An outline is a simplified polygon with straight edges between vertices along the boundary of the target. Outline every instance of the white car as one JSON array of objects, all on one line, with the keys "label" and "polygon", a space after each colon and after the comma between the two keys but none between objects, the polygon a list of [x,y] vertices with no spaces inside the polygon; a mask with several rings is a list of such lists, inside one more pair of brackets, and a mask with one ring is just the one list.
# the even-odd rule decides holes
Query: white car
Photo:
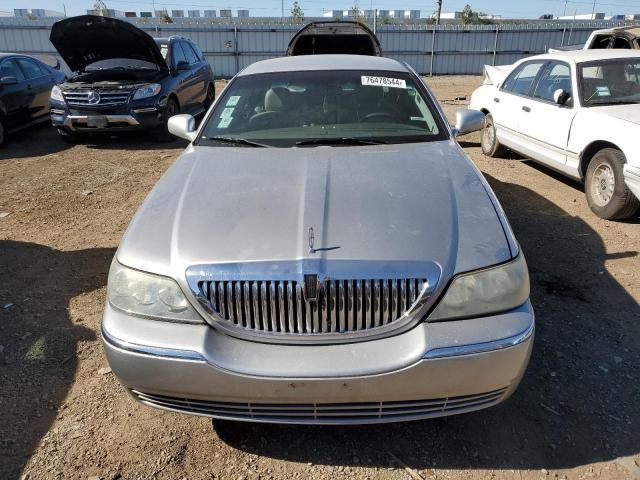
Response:
[{"label": "white car", "polygon": [[513,150],[570,177],[584,182],[588,204],[595,214],[606,219],[621,219],[634,216],[640,205],[640,52],[625,50],[583,50],[533,56],[506,67],[486,67],[483,83],[472,95],[470,108],[482,111],[487,116],[481,142],[483,152],[489,156],[498,157],[505,147]]}]

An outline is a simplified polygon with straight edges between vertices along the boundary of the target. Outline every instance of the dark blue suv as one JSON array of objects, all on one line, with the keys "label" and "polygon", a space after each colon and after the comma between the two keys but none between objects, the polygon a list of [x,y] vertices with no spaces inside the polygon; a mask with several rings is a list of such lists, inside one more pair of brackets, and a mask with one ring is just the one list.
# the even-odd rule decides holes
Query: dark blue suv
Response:
[{"label": "dark blue suv", "polygon": [[161,138],[169,136],[166,126],[169,117],[179,113],[200,114],[210,106],[215,96],[214,73],[198,48],[191,40],[182,37],[154,38],[128,22],[106,17],[84,15],[63,20],[53,24],[50,40],[74,74],[68,81],[52,88],[50,102],[52,122],[64,140],[74,141],[86,133],[114,133],[131,130],[156,130]]}]

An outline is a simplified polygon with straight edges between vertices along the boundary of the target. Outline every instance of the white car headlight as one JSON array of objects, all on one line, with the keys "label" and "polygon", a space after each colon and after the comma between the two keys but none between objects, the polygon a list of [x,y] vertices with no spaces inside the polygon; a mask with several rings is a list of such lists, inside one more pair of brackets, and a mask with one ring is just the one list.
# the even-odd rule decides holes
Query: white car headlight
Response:
[{"label": "white car headlight", "polygon": [[427,321],[460,318],[477,317],[510,310],[522,305],[529,297],[530,291],[529,277],[526,262],[521,253],[515,260],[505,264],[455,277],[442,298],[428,318]]},{"label": "white car headlight", "polygon": [[52,88],[50,96],[51,99],[57,101],[63,102],[64,100],[61,89],[58,85],[54,85]]},{"label": "white car headlight", "polygon": [[137,89],[133,96],[133,100],[137,100],[152,97],[159,94],[161,89],[161,85],[156,83],[152,83],[154,84],[149,84],[144,86]]},{"label": "white car headlight", "polygon": [[131,269],[123,266],[114,260],[111,266],[108,280],[107,297],[109,302],[113,307],[131,314],[156,319],[189,323],[203,323],[203,319],[193,308],[176,282],[172,279]]}]

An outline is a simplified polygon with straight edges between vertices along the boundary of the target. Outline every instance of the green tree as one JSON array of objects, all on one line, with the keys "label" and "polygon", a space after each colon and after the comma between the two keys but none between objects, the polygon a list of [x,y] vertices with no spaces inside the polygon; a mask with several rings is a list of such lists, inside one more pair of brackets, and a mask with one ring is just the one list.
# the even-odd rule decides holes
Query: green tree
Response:
[{"label": "green tree", "polygon": [[294,1],[290,11],[290,18],[292,23],[297,23],[295,24],[303,23],[304,21],[304,13],[298,2],[299,1]]},{"label": "green tree", "polygon": [[349,12],[349,18],[350,16],[353,20],[361,22],[365,22],[365,18],[359,6],[359,4],[358,0],[356,0],[351,8]]},{"label": "green tree", "polygon": [[487,16],[486,14],[479,12],[474,12],[471,7],[468,3],[464,8],[462,12],[461,19],[461,23],[465,25],[474,25],[491,24],[492,22]]}]

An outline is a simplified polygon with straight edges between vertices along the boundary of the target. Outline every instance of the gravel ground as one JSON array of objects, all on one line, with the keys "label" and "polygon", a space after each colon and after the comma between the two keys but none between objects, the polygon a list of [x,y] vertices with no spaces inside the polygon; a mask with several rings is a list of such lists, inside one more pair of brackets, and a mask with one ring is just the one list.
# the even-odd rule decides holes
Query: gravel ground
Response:
[{"label": "gravel ground", "polygon": [[[536,343],[529,368],[517,393],[505,403],[485,411],[443,419],[382,426],[328,428],[231,424],[159,411],[136,404],[121,388],[108,368],[99,339],[99,322],[104,301],[108,266],[126,226],[148,191],[186,145],[180,141],[160,145],[141,135],[103,140],[71,147],[61,142],[49,126],[17,134],[0,152],[0,478],[59,479],[268,479],[272,478],[441,479],[640,478],[640,342],[640,219],[613,223],[596,218],[588,209],[581,186],[514,155],[499,161],[482,156],[477,133],[462,139],[461,144],[490,181],[505,209],[528,260],[532,279],[532,298],[538,319]],[[428,80],[450,116],[479,83],[479,77],[441,77]]]}]

